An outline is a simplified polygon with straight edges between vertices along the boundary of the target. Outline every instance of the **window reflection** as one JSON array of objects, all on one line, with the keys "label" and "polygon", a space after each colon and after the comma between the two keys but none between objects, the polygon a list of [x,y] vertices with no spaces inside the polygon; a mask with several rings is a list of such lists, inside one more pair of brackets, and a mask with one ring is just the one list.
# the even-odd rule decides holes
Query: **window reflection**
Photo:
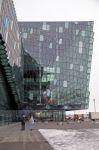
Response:
[{"label": "window reflection", "polygon": [[[41,23],[37,23],[36,28],[35,26],[34,28],[35,24],[33,24],[33,30],[31,30],[27,31],[28,30],[24,27],[26,31],[24,31],[26,33],[31,32],[33,39],[31,39],[32,42],[27,41],[29,40],[24,40],[23,43],[25,48],[31,55],[35,60],[33,63],[32,70],[30,64],[30,59],[27,63],[30,67],[26,67],[28,71],[25,74],[25,89],[30,90],[32,89],[35,94],[33,94],[33,97],[35,97],[35,103],[39,104],[41,98],[41,102],[43,105],[45,101],[49,106],[51,104],[51,100],[54,99],[55,104],[65,104],[77,102],[80,103],[81,101],[85,102],[84,94],[87,92],[83,90],[86,88],[87,82],[85,82],[85,78],[87,78],[87,73],[90,73],[90,67],[87,71],[87,67],[91,65],[87,60],[91,60],[92,52],[92,45],[93,39],[91,38],[92,34],[88,31],[92,30],[88,27],[86,22],[67,22],[61,23],[55,22],[51,23],[47,22],[43,22]],[[47,91],[50,91],[50,94],[47,94]],[[91,51],[89,53],[89,47]],[[28,28],[29,30],[29,25],[28,24]],[[25,61],[27,60],[26,58]],[[27,82],[28,79],[28,84]],[[82,99],[81,97],[82,94]]]},{"label": "window reflection", "polygon": [[42,35],[40,35],[40,41],[43,41],[44,40],[44,36]]},{"label": "window reflection", "polygon": [[65,22],[65,28],[69,29],[68,28],[69,26],[69,22]]},{"label": "window reflection", "polygon": [[59,44],[62,44],[62,39],[59,39]]},{"label": "window reflection", "polygon": [[59,33],[63,33],[63,27],[59,27]]},{"label": "window reflection", "polygon": [[26,39],[27,39],[27,33],[23,33],[23,38]]}]

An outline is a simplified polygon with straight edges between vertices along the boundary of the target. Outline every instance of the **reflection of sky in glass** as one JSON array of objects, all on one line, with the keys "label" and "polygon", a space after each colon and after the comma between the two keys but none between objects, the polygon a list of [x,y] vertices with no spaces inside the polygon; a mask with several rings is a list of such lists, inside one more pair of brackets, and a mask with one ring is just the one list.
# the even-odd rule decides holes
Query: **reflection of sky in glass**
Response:
[{"label": "reflection of sky in glass", "polygon": [[9,21],[8,17],[5,17],[4,20],[4,25],[7,30],[9,25]]}]

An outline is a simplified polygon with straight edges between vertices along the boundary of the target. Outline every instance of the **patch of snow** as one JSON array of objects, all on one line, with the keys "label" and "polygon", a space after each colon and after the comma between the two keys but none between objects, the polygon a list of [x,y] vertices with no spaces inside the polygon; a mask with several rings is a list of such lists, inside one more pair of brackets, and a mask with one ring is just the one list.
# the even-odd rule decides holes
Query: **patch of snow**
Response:
[{"label": "patch of snow", "polygon": [[49,129],[39,129],[39,131],[49,143],[54,149],[55,150],[99,150],[99,129],[90,129],[74,130],[65,130]]}]

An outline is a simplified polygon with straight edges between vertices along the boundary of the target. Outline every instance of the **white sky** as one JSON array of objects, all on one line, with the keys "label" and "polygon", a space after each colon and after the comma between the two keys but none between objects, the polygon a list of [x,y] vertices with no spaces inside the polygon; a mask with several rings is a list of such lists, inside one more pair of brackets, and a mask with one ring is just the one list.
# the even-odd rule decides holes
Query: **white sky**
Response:
[{"label": "white sky", "polygon": [[96,105],[96,110],[99,111],[99,90],[98,92],[99,84],[99,70],[98,63],[99,51],[98,47],[99,39],[99,16],[99,0],[14,0],[16,12],[17,16],[19,21],[94,21],[94,33],[95,31],[94,40],[93,54],[92,65],[90,83],[90,102],[89,109],[90,111],[94,111],[94,106],[93,99],[95,99]]}]

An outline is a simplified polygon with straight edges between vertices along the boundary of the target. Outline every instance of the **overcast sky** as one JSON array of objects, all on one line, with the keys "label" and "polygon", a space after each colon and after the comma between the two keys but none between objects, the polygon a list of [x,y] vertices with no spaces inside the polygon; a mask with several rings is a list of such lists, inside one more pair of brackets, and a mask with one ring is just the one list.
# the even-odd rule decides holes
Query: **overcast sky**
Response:
[{"label": "overcast sky", "polygon": [[99,68],[98,64],[99,56],[99,15],[99,0],[14,0],[15,7],[18,20],[21,21],[94,21],[94,33],[95,31],[94,38],[94,42],[93,51],[92,64],[90,82],[90,102],[89,109],[90,111],[94,111],[94,106],[93,99],[95,99],[96,103],[96,110],[99,111],[99,89],[98,91],[99,85]]}]

